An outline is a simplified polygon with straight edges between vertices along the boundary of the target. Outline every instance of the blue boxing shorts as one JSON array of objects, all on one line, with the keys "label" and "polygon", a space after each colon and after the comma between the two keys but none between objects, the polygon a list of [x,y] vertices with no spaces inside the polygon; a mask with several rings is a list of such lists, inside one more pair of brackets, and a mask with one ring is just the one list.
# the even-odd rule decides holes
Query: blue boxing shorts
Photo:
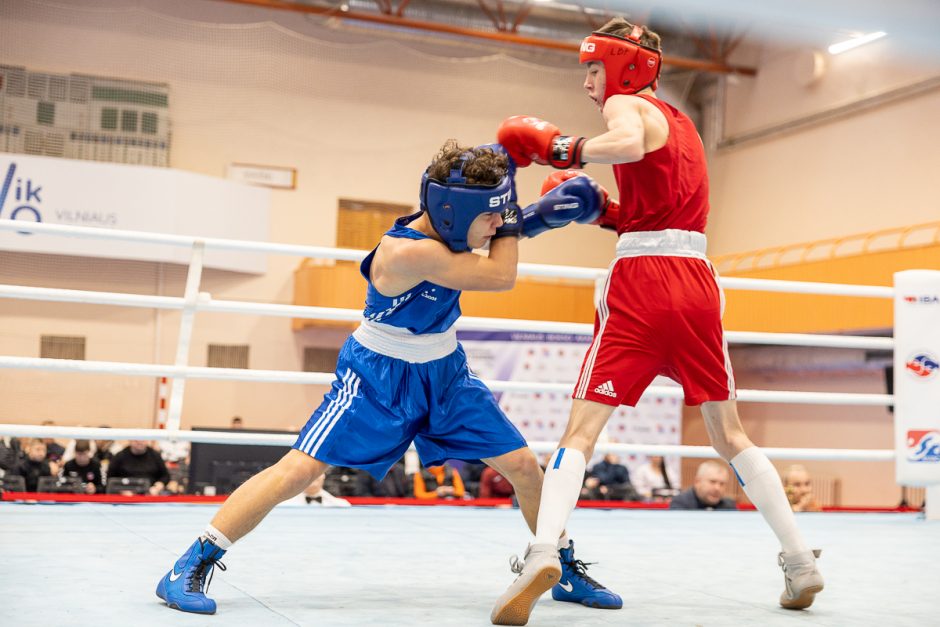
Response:
[{"label": "blue boxing shorts", "polygon": [[362,468],[380,480],[392,465],[400,459],[413,441],[424,466],[438,466],[448,459],[472,461],[498,456],[526,446],[523,436],[503,413],[490,390],[469,370],[465,353],[461,346],[445,357],[422,363],[414,363],[374,352],[350,336],[341,348],[331,389],[301,431],[292,447],[330,465]]}]

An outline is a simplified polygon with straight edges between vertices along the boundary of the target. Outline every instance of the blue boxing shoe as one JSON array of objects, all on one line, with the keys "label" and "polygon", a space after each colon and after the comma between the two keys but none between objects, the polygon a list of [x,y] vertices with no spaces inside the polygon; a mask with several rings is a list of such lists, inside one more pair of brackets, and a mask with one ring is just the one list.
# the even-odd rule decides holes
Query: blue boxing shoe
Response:
[{"label": "blue boxing shoe", "polygon": [[600,609],[621,609],[623,604],[622,598],[617,594],[609,590],[586,574],[586,564],[580,560],[576,560],[574,556],[574,542],[569,540],[569,546],[558,551],[562,569],[561,579],[552,587],[552,598],[557,601],[579,603],[588,607]]},{"label": "blue boxing shoe", "polygon": [[210,541],[199,538],[174,565],[173,569],[160,580],[156,589],[157,596],[165,601],[170,608],[192,613],[211,614],[216,613],[216,602],[205,595],[214,567],[224,571],[226,567],[219,560],[226,552]]}]

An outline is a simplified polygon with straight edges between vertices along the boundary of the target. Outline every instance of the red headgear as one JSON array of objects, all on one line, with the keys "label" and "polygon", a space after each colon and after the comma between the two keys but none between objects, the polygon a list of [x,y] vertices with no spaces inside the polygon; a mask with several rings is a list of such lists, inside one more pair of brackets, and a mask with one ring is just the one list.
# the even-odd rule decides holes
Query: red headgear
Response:
[{"label": "red headgear", "polygon": [[633,31],[626,37],[605,33],[595,32],[583,40],[580,49],[580,63],[599,62],[604,64],[606,76],[605,102],[610,96],[620,94],[634,94],[648,87],[656,90],[661,67],[661,51],[639,43],[643,31],[640,26],[634,26]]}]

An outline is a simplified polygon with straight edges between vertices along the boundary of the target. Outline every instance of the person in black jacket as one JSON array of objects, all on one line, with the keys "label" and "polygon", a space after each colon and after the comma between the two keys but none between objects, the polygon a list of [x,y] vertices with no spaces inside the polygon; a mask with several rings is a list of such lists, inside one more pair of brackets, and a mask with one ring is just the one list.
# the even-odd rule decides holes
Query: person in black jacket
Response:
[{"label": "person in black jacket", "polygon": [[92,457],[90,441],[86,440],[76,440],[74,451],[74,458],[67,462],[64,467],[64,477],[75,477],[80,479],[87,494],[102,493],[104,490],[100,463]]},{"label": "person in black jacket", "polygon": [[140,477],[148,479],[152,484],[148,492],[152,495],[159,495],[164,489],[170,478],[168,470],[160,454],[149,446],[147,442],[138,440],[130,440],[129,446],[117,453],[110,462],[108,470],[108,478],[123,477],[135,478]]},{"label": "person in black jacket", "polygon": [[10,474],[23,476],[27,492],[37,492],[39,477],[54,476],[59,471],[56,463],[46,461],[47,450],[45,443],[39,439],[34,439],[25,447],[27,455],[21,459]]},{"label": "person in black jacket", "polygon": [[702,463],[697,470],[693,486],[674,497],[670,503],[670,509],[687,510],[737,510],[737,505],[733,500],[724,496],[724,491],[729,480],[729,472],[727,466],[716,461],[709,460]]},{"label": "person in black jacket", "polygon": [[619,457],[612,453],[607,453],[604,458],[593,467],[586,477],[582,491],[582,498],[593,500],[636,500],[637,494],[631,483],[628,468],[620,463]]}]

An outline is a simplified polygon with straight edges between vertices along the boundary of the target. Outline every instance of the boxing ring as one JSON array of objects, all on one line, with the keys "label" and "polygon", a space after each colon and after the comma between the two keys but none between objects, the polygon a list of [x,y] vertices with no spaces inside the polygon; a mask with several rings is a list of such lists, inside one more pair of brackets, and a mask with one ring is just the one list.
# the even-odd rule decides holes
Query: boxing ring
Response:
[{"label": "boxing ring", "polygon": [[[212,516],[216,504],[32,504],[2,501],[0,505],[0,555],[4,556],[0,588],[8,593],[0,609],[0,624],[30,625],[55,621],[122,625],[132,617],[140,624],[388,625],[393,624],[486,625],[492,603],[511,580],[506,558],[523,547],[528,535],[518,511],[467,507],[355,507],[342,510],[281,505],[225,558],[230,570],[216,575],[209,592],[221,606],[215,618],[168,611],[152,593],[158,578]],[[822,625],[869,624],[931,624],[940,612],[935,582],[940,581],[940,524],[917,513],[865,514],[800,514],[799,523],[810,542],[825,549],[820,565],[828,585],[811,610],[795,614],[776,607],[781,585],[775,540],[757,512],[696,512],[577,509],[568,525],[582,559],[595,562],[590,574],[625,597],[623,611],[596,611],[542,599],[530,625],[789,624],[796,619]],[[199,288],[207,249],[359,261],[365,251],[86,228],[0,220],[0,234],[16,231],[38,237],[77,237],[189,248],[192,252],[183,296],[176,297],[0,285],[0,298],[181,311],[176,357],[172,365],[50,359],[0,355],[0,368],[172,379],[164,429],[106,429],[0,424],[0,436],[167,440],[222,443],[291,445],[293,435],[225,433],[179,429],[187,381],[199,379],[329,385],[334,373],[194,367],[188,361],[194,319],[201,312],[360,321],[361,310],[217,300]],[[728,343],[895,351],[895,338],[727,331]],[[888,394],[737,390],[738,401],[887,407],[900,400]],[[722,278],[722,288],[893,299],[895,288],[734,278]],[[889,461],[897,459],[897,448],[888,442],[884,449],[763,448],[771,459]],[[591,324],[461,317],[459,330],[512,330],[591,335]],[[598,452],[717,457],[712,447],[611,443],[598,445]],[[520,264],[518,275],[598,280],[607,269]],[[493,391],[570,391],[571,384],[487,380]],[[940,502],[937,485],[929,486],[926,517],[934,518]],[[646,395],[681,399],[681,388],[651,387]],[[555,442],[529,442],[536,452],[552,452]]]}]

